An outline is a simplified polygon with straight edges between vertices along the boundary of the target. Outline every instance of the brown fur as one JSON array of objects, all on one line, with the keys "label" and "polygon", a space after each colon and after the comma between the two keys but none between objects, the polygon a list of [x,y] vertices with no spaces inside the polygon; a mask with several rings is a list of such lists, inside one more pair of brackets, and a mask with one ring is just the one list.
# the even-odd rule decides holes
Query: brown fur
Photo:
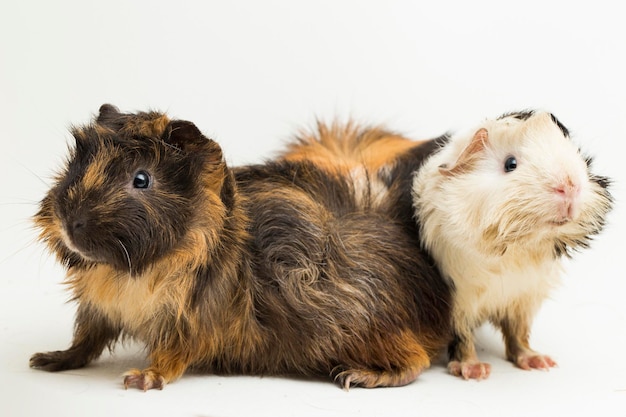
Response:
[{"label": "brown fur", "polygon": [[372,194],[367,185],[331,175],[309,162],[284,161],[230,170],[224,163],[219,145],[203,136],[191,122],[172,120],[159,113],[121,114],[112,106],[104,105],[94,123],[73,130],[76,141],[66,167],[42,202],[35,220],[41,231],[41,238],[68,268],[67,282],[78,305],[74,336],[69,350],[36,354],[30,359],[33,367],[54,371],[82,367],[96,358],[121,337],[132,337],[146,344],[151,366],[127,372],[123,383],[144,389],[159,388],[181,376],[190,367],[217,373],[332,375],[346,388],[354,384],[366,387],[403,385],[414,380],[449,339],[450,291],[428,257],[416,253],[417,237],[388,213],[367,203]]},{"label": "brown fur", "polygon": [[283,160],[300,162],[305,161],[312,163],[328,172],[346,175],[356,168],[367,167],[371,172],[375,172],[389,163],[395,161],[399,156],[423,141],[413,141],[402,136],[379,127],[366,128],[352,122],[342,124],[337,122],[328,125],[318,121],[316,131],[312,132],[304,131],[288,144],[286,149],[280,156]]}]

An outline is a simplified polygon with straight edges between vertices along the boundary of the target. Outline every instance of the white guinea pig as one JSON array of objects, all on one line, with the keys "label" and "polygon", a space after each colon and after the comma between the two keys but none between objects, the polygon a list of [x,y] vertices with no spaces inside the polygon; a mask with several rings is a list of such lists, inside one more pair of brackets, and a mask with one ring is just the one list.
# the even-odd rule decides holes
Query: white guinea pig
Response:
[{"label": "white guinea pig", "polygon": [[570,138],[568,130],[549,112],[524,111],[507,114],[495,120],[487,120],[468,134],[453,135],[444,146],[429,157],[413,177],[412,192],[422,243],[433,256],[442,272],[455,286],[453,313],[454,339],[449,348],[450,358],[448,369],[452,374],[469,379],[483,379],[490,374],[490,365],[479,362],[472,338],[472,330],[488,320],[501,330],[504,337],[507,358],[523,369],[548,369],[556,364],[554,360],[531,349],[528,343],[532,318],[552,287],[558,283],[561,270],[561,259],[573,251],[587,246],[592,235],[599,233],[612,206],[612,198],[608,190],[609,180],[590,173],[591,159],[584,156]]}]

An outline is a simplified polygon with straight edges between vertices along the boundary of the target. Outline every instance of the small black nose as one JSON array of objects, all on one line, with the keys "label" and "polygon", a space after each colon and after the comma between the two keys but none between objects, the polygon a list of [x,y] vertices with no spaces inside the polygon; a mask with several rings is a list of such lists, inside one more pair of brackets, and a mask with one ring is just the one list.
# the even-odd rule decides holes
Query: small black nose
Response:
[{"label": "small black nose", "polygon": [[70,219],[67,223],[67,231],[70,236],[74,238],[82,235],[86,233],[87,225],[87,220],[84,216],[80,216],[73,219]]},{"label": "small black nose", "polygon": [[72,224],[72,227],[74,231],[79,231],[79,229],[81,229],[85,227],[86,223],[84,219],[76,219],[78,220],[74,220]]}]

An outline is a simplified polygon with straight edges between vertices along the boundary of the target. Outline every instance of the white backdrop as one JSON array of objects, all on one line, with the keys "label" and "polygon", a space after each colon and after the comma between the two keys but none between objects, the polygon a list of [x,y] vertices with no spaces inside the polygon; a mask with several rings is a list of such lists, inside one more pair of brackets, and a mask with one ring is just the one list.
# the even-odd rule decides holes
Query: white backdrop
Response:
[{"label": "white backdrop", "polygon": [[[270,415],[549,415],[579,412],[626,416],[626,349],[624,175],[623,171],[626,104],[624,15],[615,2],[485,1],[252,1],[58,1],[4,0],[0,6],[0,179],[0,415],[129,415],[133,414],[213,416]],[[558,359],[560,367],[548,373],[519,371],[503,360],[501,337],[487,326],[478,333],[479,355],[493,364],[493,377],[480,383],[457,380],[447,375],[441,362],[404,388],[373,390],[353,389],[347,394],[328,382],[281,378],[224,377],[189,375],[160,392],[123,391],[119,375],[127,368],[141,365],[144,353],[131,344],[85,369],[55,375],[28,369],[27,362],[32,352],[65,348],[71,339],[73,304],[63,304],[67,297],[60,284],[64,273],[35,240],[30,219],[65,154],[69,125],[87,122],[103,102],[111,102],[125,111],[160,109],[175,117],[190,120],[221,144],[231,164],[258,162],[273,155],[293,132],[316,119],[351,118],[368,123],[381,123],[415,138],[426,138],[513,110],[540,107],[556,114],[583,149],[596,156],[595,171],[614,178],[613,193],[617,200],[607,228],[590,249],[577,255],[567,268],[563,285],[541,311],[534,326],[533,345]]]}]

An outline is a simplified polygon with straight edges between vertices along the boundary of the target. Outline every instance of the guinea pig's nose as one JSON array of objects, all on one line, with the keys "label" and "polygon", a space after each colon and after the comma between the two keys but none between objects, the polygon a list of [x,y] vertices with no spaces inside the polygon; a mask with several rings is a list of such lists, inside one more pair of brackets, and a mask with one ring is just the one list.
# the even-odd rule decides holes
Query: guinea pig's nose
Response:
[{"label": "guinea pig's nose", "polygon": [[68,234],[73,237],[85,233],[86,228],[87,224],[87,219],[83,216],[78,216],[70,219],[67,223]]},{"label": "guinea pig's nose", "polygon": [[572,199],[577,197],[580,193],[580,186],[573,181],[569,178],[568,178],[556,186],[554,190],[559,196],[565,199]]},{"label": "guinea pig's nose", "polygon": [[558,201],[557,205],[558,209],[558,216],[560,220],[570,220],[576,217],[578,214],[580,204],[578,200],[581,190],[580,186],[569,177],[554,187],[554,191],[558,197]]},{"label": "guinea pig's nose", "polygon": [[83,228],[86,224],[85,220],[81,218],[74,220],[72,224],[72,227],[75,232],[78,231]]}]

